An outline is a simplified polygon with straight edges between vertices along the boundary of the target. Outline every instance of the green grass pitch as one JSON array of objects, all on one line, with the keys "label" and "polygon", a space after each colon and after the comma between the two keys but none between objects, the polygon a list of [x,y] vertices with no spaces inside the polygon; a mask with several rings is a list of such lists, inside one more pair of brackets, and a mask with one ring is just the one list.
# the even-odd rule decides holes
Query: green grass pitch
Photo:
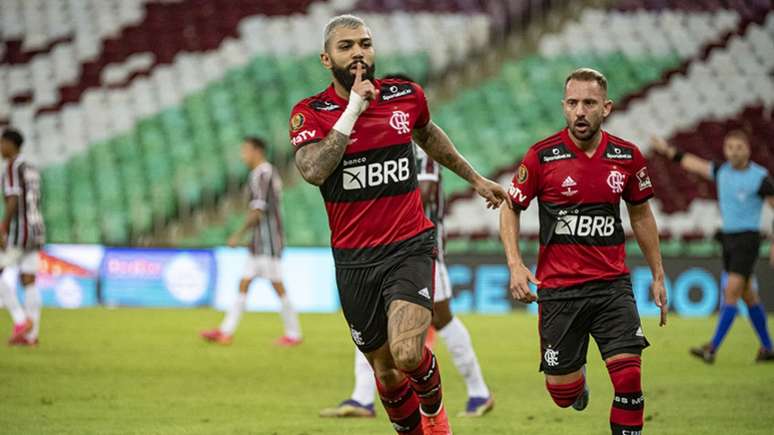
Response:
[{"label": "green grass pitch", "polygon": [[[280,320],[273,314],[246,314],[232,347],[206,345],[196,336],[199,330],[216,325],[222,314],[212,310],[97,309],[73,311],[45,310],[39,348],[0,348],[0,434],[277,434],[281,435],[352,434],[394,434],[380,406],[375,419],[345,420],[320,419],[317,411],[347,397],[352,387],[353,346],[341,314],[301,316],[306,337],[303,346],[291,349],[275,348],[270,342],[280,334]],[[757,365],[752,361],[758,344],[746,319],[738,319],[713,367],[690,358],[686,349],[707,340],[714,326],[714,319],[684,319],[673,317],[666,328],[658,328],[653,319],[646,319],[644,329],[653,346],[645,352],[643,365],[646,400],[646,434],[769,434],[774,426],[774,365]],[[486,379],[497,398],[495,411],[481,419],[450,418],[455,434],[608,434],[608,416],[612,388],[595,346],[591,345],[588,370],[592,399],[586,412],[557,408],[546,393],[542,376],[537,370],[539,356],[535,318],[522,313],[499,316],[461,315],[471,333]],[[441,341],[435,346],[441,366],[447,408],[452,416],[462,409],[466,398],[464,386]],[[4,315],[0,334],[5,338],[10,332],[8,317]]]}]

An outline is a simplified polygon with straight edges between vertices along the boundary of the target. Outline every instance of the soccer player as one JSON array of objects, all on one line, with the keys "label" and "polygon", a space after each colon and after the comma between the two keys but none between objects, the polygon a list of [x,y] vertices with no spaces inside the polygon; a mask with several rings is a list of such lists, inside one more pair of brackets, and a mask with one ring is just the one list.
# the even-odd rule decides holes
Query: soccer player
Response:
[{"label": "soccer player", "polygon": [[[748,136],[742,130],[734,130],[725,135],[723,149],[726,162],[714,162],[703,159],[693,154],[683,152],[660,138],[652,138],[653,150],[679,163],[684,170],[715,182],[722,219],[722,230],[723,264],[727,277],[724,288],[724,302],[721,307],[716,331],[710,342],[702,346],[690,349],[690,353],[709,364],[714,362],[717,351],[736,317],[739,298],[743,299],[748,308],[751,323],[759,338],[761,346],[756,357],[757,362],[774,361],[774,353],[767,325],[766,313],[757,292],[752,288],[752,280],[761,242],[760,229],[761,214],[764,200],[774,207],[774,182],[766,169],[750,160],[751,148]],[[772,260],[774,263],[774,250],[772,250]]]},{"label": "soccer player", "polygon": [[[501,210],[500,229],[510,271],[510,290],[514,298],[525,303],[539,302],[539,329],[542,357],[540,369],[545,374],[547,390],[557,406],[583,410],[587,405],[589,397],[585,376],[585,367],[589,336],[593,337],[605,362],[613,385],[614,393],[610,415],[610,428],[614,435],[642,433],[644,402],[641,386],[641,352],[648,344],[642,329],[625,260],[625,238],[619,210],[621,199],[625,200],[634,234],[649,265],[653,277],[652,294],[661,311],[661,325],[666,324],[667,302],[656,222],[647,201],[654,195],[646,163],[637,146],[602,130],[601,125],[613,108],[607,96],[607,80],[600,72],[582,67],[567,76],[562,102],[567,128],[535,144],[528,150],[513,179],[509,192],[514,208]],[[526,209],[534,197],[538,198],[540,226],[540,246],[536,276],[524,265],[518,246],[520,211]],[[537,296],[530,291],[530,282],[538,286]]]},{"label": "soccer player", "polygon": [[[444,258],[444,238],[443,219],[445,211],[445,201],[441,181],[441,169],[439,164],[431,159],[421,148],[415,147],[419,185],[425,214],[436,225],[438,255],[435,262],[435,289],[432,325],[445,342],[451,354],[454,364],[465,380],[468,394],[466,409],[460,416],[473,417],[482,416],[494,408],[494,400],[486,384],[467,329],[459,319],[453,316],[450,307],[452,290]],[[355,386],[351,396],[336,407],[323,409],[319,415],[325,417],[370,417],[375,416],[373,402],[376,391],[371,367],[363,354],[355,349]],[[384,76],[388,79],[397,76]]]},{"label": "soccer player", "polygon": [[246,233],[252,232],[249,256],[239,286],[239,292],[232,306],[228,309],[225,317],[219,328],[201,333],[202,338],[208,341],[223,344],[230,344],[241,317],[245,310],[249,286],[254,279],[260,277],[270,281],[281,303],[280,311],[284,326],[284,335],[274,342],[278,345],[289,347],[301,344],[302,336],[298,316],[289,299],[282,281],[281,264],[281,257],[284,246],[281,213],[281,199],[282,183],[276,168],[266,160],[266,143],[258,137],[246,137],[241,147],[242,159],[251,170],[248,178],[249,196],[249,212],[242,226],[229,238],[228,243],[230,247],[238,246]]},{"label": "soccer player", "polygon": [[332,18],[325,28],[321,63],[332,72],[333,82],[327,89],[296,104],[290,116],[290,137],[295,150],[296,164],[305,181],[320,187],[328,214],[340,301],[354,342],[367,357],[375,373],[379,395],[395,430],[403,434],[447,434],[451,432],[442,402],[441,378],[435,356],[424,344],[426,332],[431,323],[434,286],[434,261],[437,254],[435,228],[423,212],[412,148],[412,139],[434,159],[469,182],[491,207],[497,207],[508,197],[501,186],[480,176],[457,151],[445,133],[432,122],[422,88],[413,82],[375,79],[374,47],[371,32],[362,20],[349,14]]},{"label": "soccer player", "polygon": [[40,175],[36,168],[28,163],[20,154],[24,138],[20,132],[8,127],[0,137],[0,152],[6,164],[3,174],[3,192],[5,203],[5,210],[0,226],[0,241],[4,250],[0,256],[0,274],[7,267],[18,267],[21,281],[25,290],[25,299],[23,309],[18,300],[16,290],[7,285],[4,280],[0,279],[0,296],[14,323],[13,333],[9,340],[10,345],[30,346],[38,344],[42,302],[39,290],[35,284],[35,277],[39,267],[39,251],[44,244],[45,230],[43,219],[40,210]]}]

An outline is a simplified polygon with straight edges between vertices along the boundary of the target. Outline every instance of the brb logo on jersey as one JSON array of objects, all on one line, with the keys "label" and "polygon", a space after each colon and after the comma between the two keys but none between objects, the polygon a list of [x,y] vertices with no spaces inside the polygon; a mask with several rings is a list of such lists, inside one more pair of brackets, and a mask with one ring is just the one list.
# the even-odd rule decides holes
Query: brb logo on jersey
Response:
[{"label": "brb logo on jersey", "polygon": [[615,225],[616,221],[613,216],[594,216],[574,214],[569,214],[565,211],[561,211],[557,219],[555,234],[582,237],[611,237],[615,232]]},{"label": "brb logo on jersey", "polygon": [[343,169],[343,190],[354,190],[377,186],[392,183],[396,183],[408,180],[411,174],[409,158],[405,157],[395,160],[389,160],[363,165],[355,166]]},{"label": "brb logo on jersey", "polygon": [[409,114],[399,110],[393,111],[389,124],[399,134],[405,134],[410,132],[409,125]]},{"label": "brb logo on jersey", "polygon": [[616,170],[611,170],[607,178],[607,185],[611,188],[613,193],[622,193],[624,185],[625,180],[625,176],[620,172]]}]

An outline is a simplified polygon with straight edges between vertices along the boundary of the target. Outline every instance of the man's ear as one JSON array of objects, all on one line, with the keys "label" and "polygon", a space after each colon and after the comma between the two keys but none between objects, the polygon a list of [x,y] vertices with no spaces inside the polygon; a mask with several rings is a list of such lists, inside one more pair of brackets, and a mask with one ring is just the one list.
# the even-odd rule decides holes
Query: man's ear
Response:
[{"label": "man's ear", "polygon": [[327,52],[321,52],[320,55],[320,60],[322,65],[327,69],[332,69],[332,62],[330,57]]}]

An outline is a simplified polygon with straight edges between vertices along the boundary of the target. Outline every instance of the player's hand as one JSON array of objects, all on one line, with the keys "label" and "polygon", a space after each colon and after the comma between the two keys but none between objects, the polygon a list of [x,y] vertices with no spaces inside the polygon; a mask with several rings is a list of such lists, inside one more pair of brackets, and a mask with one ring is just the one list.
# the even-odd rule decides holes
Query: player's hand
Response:
[{"label": "player's hand", "polygon": [[537,300],[537,296],[530,291],[529,282],[539,286],[540,282],[528,268],[522,264],[510,268],[510,278],[509,289],[514,299],[524,303],[530,303]]},{"label": "player's hand", "polygon": [[482,178],[474,187],[478,194],[486,200],[488,209],[497,209],[504,201],[510,208],[511,203],[505,189],[497,183],[486,178]]},{"label": "player's hand", "polygon": [[651,287],[653,299],[655,303],[660,309],[660,319],[659,326],[665,326],[667,323],[667,316],[668,310],[667,295],[665,286],[663,280],[654,281]]},{"label": "player's hand", "polygon": [[676,149],[668,144],[663,138],[654,136],[650,140],[651,148],[657,153],[671,159],[675,156]]},{"label": "player's hand", "polygon": [[378,93],[378,91],[370,80],[363,80],[363,75],[366,70],[362,63],[357,63],[356,66],[355,80],[350,92],[350,97],[348,107],[354,105],[353,109],[355,110],[358,115],[362,114],[369,106],[369,102],[375,100]]},{"label": "player's hand", "polygon": [[234,248],[238,246],[240,241],[240,237],[237,235],[233,235],[229,237],[228,242],[227,242],[229,247]]}]

